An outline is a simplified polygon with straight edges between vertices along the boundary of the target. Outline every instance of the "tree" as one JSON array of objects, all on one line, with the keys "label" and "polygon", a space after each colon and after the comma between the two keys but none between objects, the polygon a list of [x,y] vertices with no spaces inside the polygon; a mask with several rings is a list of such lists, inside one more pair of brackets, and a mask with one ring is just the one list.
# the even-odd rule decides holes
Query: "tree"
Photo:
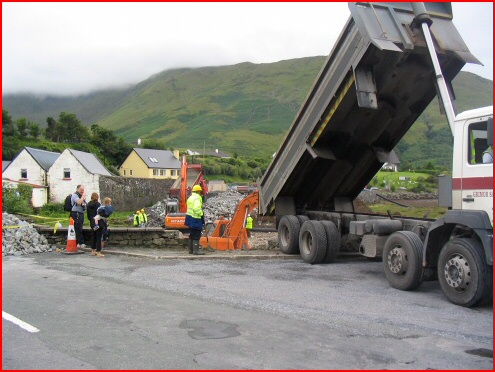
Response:
[{"label": "tree", "polygon": [[47,127],[45,131],[45,138],[53,142],[58,142],[59,140],[57,132],[57,123],[55,119],[51,117],[46,118],[47,126]]},{"label": "tree", "polygon": [[167,148],[165,144],[163,142],[156,139],[146,139],[145,141],[144,139],[142,146],[146,149],[153,149],[166,150]]},{"label": "tree", "polygon": [[12,120],[12,118],[8,112],[8,111],[3,109],[2,112],[2,134],[4,137],[7,136],[14,136],[16,133],[16,129]]},{"label": "tree", "polygon": [[37,139],[39,136],[41,132],[40,128],[38,124],[33,122],[30,122],[28,126],[29,135],[34,138]]},{"label": "tree", "polygon": [[61,140],[66,142],[75,143],[85,142],[89,141],[90,137],[88,129],[82,125],[82,124],[75,114],[61,112],[59,116],[58,124],[57,129],[61,134]]},{"label": "tree", "polygon": [[26,138],[27,136],[27,132],[29,123],[27,119],[23,117],[24,118],[21,118],[16,121],[16,125],[18,133],[21,138]]}]

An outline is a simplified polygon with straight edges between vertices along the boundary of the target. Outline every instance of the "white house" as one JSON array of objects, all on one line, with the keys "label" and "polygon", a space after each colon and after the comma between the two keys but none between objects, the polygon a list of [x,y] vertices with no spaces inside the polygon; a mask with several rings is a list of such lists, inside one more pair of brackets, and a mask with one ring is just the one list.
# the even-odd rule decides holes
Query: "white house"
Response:
[{"label": "white house", "polygon": [[26,147],[25,147],[2,172],[2,178],[14,181],[22,182],[39,185],[47,186],[47,172],[61,154],[53,152]]},{"label": "white house", "polygon": [[76,191],[77,186],[81,184],[85,186],[85,190],[88,195],[87,202],[92,192],[100,194],[99,185],[100,175],[113,176],[104,166],[95,155],[71,149],[65,149],[62,153],[50,168],[47,175],[50,192],[50,202],[57,203],[62,203],[67,195]]},{"label": "white house", "polygon": [[59,153],[26,147],[14,158],[13,162],[3,162],[2,180],[2,184],[15,188],[20,184],[25,184],[32,187],[32,195],[31,202],[34,207],[40,207],[46,204],[48,200],[48,193],[47,172],[60,155]]}]

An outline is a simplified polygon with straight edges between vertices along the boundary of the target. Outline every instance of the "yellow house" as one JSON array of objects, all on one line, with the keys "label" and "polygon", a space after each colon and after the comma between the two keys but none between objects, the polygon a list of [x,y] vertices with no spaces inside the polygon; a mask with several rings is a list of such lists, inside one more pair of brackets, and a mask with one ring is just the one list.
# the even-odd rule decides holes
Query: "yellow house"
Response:
[{"label": "yellow house", "polygon": [[172,152],[167,150],[145,149],[141,148],[133,148],[131,152],[122,164],[119,169],[120,176],[125,177],[164,179],[176,179],[180,177],[181,162],[178,160],[179,152],[177,151]]}]

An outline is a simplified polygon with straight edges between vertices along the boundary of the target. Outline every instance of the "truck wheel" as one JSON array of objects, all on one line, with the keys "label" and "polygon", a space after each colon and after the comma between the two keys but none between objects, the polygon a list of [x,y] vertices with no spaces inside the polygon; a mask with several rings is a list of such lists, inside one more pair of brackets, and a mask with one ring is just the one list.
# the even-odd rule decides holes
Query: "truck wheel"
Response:
[{"label": "truck wheel", "polygon": [[385,275],[392,287],[402,290],[413,290],[419,287],[422,282],[422,249],[423,245],[421,240],[415,233],[408,231],[399,231],[390,235],[385,244],[383,252],[383,264]]},{"label": "truck wheel", "polygon": [[299,242],[300,254],[304,261],[311,264],[315,264],[322,263],[325,257],[327,248],[327,239],[325,229],[319,221],[314,221],[308,220],[302,225],[299,236]]},{"label": "truck wheel", "polygon": [[471,307],[475,305],[489,302],[493,297],[492,289],[493,287],[493,275],[492,268],[486,262],[486,258],[482,245],[477,241],[473,239],[461,238],[456,238],[446,243],[440,252],[437,269],[439,282],[444,293],[449,300],[455,304],[467,307]]},{"label": "truck wheel", "polygon": [[302,226],[304,222],[308,221],[309,219],[310,218],[304,215],[296,215],[297,220],[298,219],[300,226]]},{"label": "truck wheel", "polygon": [[320,221],[324,228],[326,233],[327,241],[327,246],[326,253],[325,257],[323,261],[325,263],[329,263],[334,262],[337,257],[340,247],[340,235],[337,228],[333,222],[324,220]]},{"label": "truck wheel", "polygon": [[299,239],[300,225],[298,220],[296,216],[289,215],[281,217],[278,227],[278,244],[280,249],[282,253],[287,254],[295,254],[299,253]]}]

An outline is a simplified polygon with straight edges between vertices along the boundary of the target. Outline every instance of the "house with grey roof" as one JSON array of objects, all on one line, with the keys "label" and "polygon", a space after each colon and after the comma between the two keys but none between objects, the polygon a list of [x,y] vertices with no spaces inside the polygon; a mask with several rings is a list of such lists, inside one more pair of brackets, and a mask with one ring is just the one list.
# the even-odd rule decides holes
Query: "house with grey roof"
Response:
[{"label": "house with grey roof", "polygon": [[2,178],[2,184],[16,189],[19,184],[24,184],[32,187],[32,195],[31,202],[34,207],[40,207],[47,203],[48,195],[47,173],[49,169],[61,154],[54,152],[27,147],[24,147],[18,155],[10,162],[3,161]]},{"label": "house with grey roof", "polygon": [[23,149],[2,172],[2,178],[18,182],[23,182],[43,186],[47,186],[47,172],[61,154],[54,152],[27,147],[24,147]]},{"label": "house with grey roof", "polygon": [[119,168],[119,174],[123,177],[145,178],[164,179],[177,179],[180,175],[181,163],[178,158],[179,154],[178,150],[174,152],[167,150],[145,149],[141,148],[133,148],[128,156]]},{"label": "house with grey roof", "polygon": [[78,185],[84,185],[88,196],[87,200],[89,201],[89,197],[93,191],[100,194],[100,176],[113,176],[111,172],[105,167],[97,157],[93,154],[71,149],[66,149],[60,155],[50,168],[47,174],[50,191],[50,202],[57,203],[62,203],[67,195],[74,192]]},{"label": "house with grey roof", "polygon": [[2,174],[4,170],[10,165],[11,161],[9,161],[3,160],[2,163]]}]

